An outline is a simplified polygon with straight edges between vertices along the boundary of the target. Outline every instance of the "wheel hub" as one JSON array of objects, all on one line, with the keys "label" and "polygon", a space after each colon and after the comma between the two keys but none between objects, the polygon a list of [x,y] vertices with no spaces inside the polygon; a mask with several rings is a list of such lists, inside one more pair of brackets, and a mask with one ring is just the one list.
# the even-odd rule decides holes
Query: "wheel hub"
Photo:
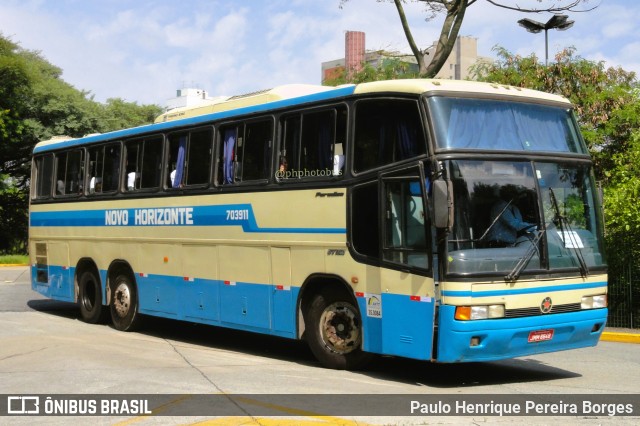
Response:
[{"label": "wheel hub", "polygon": [[350,306],[340,303],[334,303],[326,308],[322,315],[320,323],[321,333],[322,338],[327,348],[336,353],[348,353],[357,348],[357,344],[360,339],[357,315]]},{"label": "wheel hub", "polygon": [[116,311],[120,317],[125,317],[129,310],[131,297],[130,293],[129,288],[126,284],[121,284],[117,286],[114,296],[115,295],[113,303]]}]

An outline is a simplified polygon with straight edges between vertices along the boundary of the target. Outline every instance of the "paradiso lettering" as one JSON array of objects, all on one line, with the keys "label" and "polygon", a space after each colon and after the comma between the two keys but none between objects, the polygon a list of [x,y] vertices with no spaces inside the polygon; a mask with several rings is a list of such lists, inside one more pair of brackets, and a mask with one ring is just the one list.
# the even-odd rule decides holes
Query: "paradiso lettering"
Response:
[{"label": "paradiso lettering", "polygon": [[130,225],[130,220],[133,219],[132,225],[137,226],[193,225],[193,207],[178,207],[176,208],[161,208],[139,209],[134,209],[131,216],[130,211],[125,209],[113,210],[105,210],[105,226],[125,226]]}]

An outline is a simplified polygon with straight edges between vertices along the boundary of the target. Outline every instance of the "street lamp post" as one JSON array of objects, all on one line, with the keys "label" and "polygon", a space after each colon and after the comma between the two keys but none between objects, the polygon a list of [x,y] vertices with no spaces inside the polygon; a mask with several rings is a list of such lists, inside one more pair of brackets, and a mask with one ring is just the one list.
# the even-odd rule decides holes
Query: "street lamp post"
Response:
[{"label": "street lamp post", "polygon": [[548,65],[548,30],[552,29],[556,29],[560,31],[564,31],[574,25],[574,20],[569,21],[567,15],[561,15],[555,14],[544,24],[528,18],[525,18],[518,21],[518,24],[523,27],[529,32],[534,33],[538,33],[544,30],[545,34],[545,66]]}]

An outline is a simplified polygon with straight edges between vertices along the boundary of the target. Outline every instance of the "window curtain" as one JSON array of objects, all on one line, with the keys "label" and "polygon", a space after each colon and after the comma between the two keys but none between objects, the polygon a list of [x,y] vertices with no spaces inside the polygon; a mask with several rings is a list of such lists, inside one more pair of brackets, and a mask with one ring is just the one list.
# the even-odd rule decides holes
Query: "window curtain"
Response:
[{"label": "window curtain", "polygon": [[[386,164],[391,162],[415,157],[417,154],[417,140],[415,127],[405,120],[393,118],[384,121],[380,126],[379,131],[379,139],[377,165]],[[387,143],[394,143],[393,152],[398,154],[400,158],[385,158],[385,152],[387,152]],[[392,139],[395,135],[395,141]]]},{"label": "window curtain", "polygon": [[181,184],[183,178],[185,162],[185,155],[186,149],[187,139],[186,135],[180,137],[176,162],[176,166],[174,178],[172,184],[172,188],[179,188]]},{"label": "window curtain", "polygon": [[404,120],[400,120],[397,124],[396,128],[397,132],[397,139],[399,143],[400,150],[401,160],[412,158],[417,155],[416,150],[416,135],[413,128]]},{"label": "window curtain", "polygon": [[465,101],[452,103],[446,142],[446,148],[507,150],[537,150],[557,152],[567,152],[572,150],[568,145],[567,125],[565,115],[553,108],[493,102],[480,102]]},{"label": "window curtain", "polygon": [[569,137],[566,127],[566,121],[559,119],[557,111],[533,107],[525,108],[512,109],[514,120],[518,129],[520,139],[523,144],[523,149],[533,149],[547,151],[574,151],[567,144]]},{"label": "window curtain", "polygon": [[223,183],[226,184],[233,183],[234,177],[234,163],[233,165],[235,148],[236,138],[236,128],[225,130],[224,139],[223,162]]}]

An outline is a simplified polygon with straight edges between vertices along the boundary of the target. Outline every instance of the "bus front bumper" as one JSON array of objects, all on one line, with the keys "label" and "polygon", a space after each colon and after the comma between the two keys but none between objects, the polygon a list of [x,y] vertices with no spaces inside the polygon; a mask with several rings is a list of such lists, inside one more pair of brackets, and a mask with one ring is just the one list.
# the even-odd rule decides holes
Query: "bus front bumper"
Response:
[{"label": "bus front bumper", "polygon": [[568,313],[543,315],[532,317],[494,319],[488,320],[459,321],[454,319],[455,306],[443,305],[439,307],[439,319],[437,353],[437,362],[461,362],[490,361],[550,352],[594,346],[597,344],[606,323],[608,309],[594,309]]}]

